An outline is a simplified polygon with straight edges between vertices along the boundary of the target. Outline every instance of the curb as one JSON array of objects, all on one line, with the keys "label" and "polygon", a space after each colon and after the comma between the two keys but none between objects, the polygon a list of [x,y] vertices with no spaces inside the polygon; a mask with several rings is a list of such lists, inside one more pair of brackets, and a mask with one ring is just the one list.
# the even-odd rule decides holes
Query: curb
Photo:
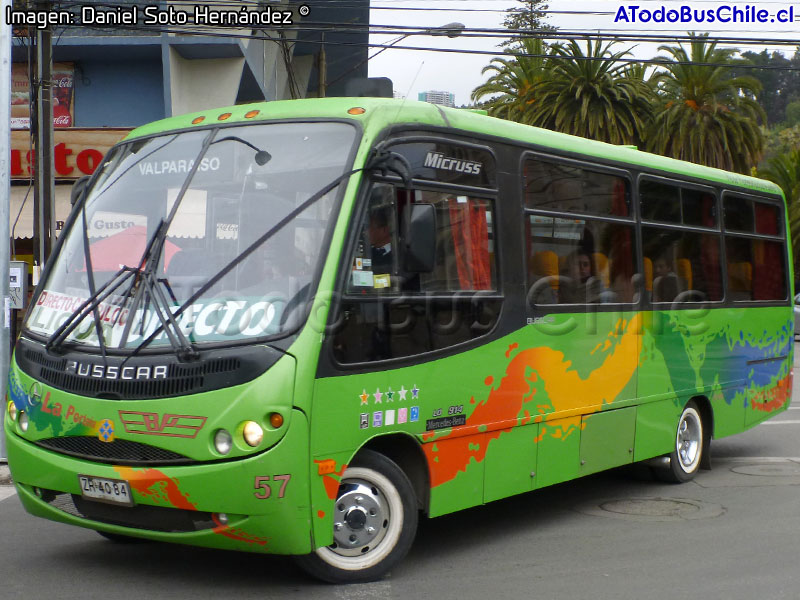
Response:
[{"label": "curb", "polygon": [[0,485],[12,485],[12,480],[9,468],[7,464],[0,464]]}]

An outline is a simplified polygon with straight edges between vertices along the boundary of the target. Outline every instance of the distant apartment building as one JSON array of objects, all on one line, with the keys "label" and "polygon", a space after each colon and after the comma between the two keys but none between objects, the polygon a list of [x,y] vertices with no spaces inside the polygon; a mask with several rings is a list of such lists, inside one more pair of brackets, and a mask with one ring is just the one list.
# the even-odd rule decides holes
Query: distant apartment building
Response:
[{"label": "distant apartment building", "polygon": [[438,91],[432,90],[418,93],[418,100],[422,101],[446,106],[451,107],[455,107],[455,98],[454,94],[444,91]]}]

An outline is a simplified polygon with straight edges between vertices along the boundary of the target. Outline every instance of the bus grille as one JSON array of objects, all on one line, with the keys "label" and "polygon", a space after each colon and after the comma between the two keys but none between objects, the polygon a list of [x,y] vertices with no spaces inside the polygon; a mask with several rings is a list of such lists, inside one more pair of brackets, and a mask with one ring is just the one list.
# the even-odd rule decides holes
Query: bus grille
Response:
[{"label": "bus grille", "polygon": [[[222,389],[246,383],[261,375],[281,358],[286,352],[264,345],[249,345],[202,351],[196,360],[186,362],[169,352],[154,354],[116,354],[103,357],[96,354],[65,350],[58,354],[46,351],[42,344],[23,337],[18,340],[14,355],[18,367],[32,378],[42,383],[70,393],[107,400],[131,400],[167,398]],[[127,376],[123,378],[123,369],[127,369]]]},{"label": "bus grille", "polygon": [[35,442],[42,447],[63,454],[103,463],[138,465],[190,464],[196,461],[183,455],[167,450],[132,441],[118,439],[111,443],[101,442],[97,437],[83,436],[71,436],[45,439]]},{"label": "bus grille", "polygon": [[55,508],[73,516],[108,524],[160,532],[191,532],[211,529],[217,526],[213,520],[211,513],[198,511],[146,505],[137,505],[132,507],[116,506],[110,504],[88,501],[77,495],[42,490],[42,499]]},{"label": "bus grille", "polygon": [[163,398],[193,393],[204,390],[207,375],[230,375],[241,369],[241,361],[235,358],[209,360],[198,365],[169,364],[167,377],[163,379],[124,380],[120,379],[99,379],[79,376],[65,372],[62,366],[57,366],[32,351],[27,351],[24,357],[40,364],[40,376],[42,381],[54,387],[78,394],[99,397],[138,399]]}]

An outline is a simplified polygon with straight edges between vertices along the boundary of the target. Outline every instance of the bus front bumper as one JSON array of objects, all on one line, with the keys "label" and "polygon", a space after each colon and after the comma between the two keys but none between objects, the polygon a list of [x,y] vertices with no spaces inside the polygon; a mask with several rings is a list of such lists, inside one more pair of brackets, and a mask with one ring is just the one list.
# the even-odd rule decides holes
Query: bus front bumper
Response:
[{"label": "bus front bumper", "polygon": [[[28,513],[47,519],[120,535],[207,547],[277,554],[304,554],[311,551],[311,530],[308,482],[308,423],[303,414],[296,410],[292,418],[292,426],[278,444],[266,451],[250,458],[184,466],[121,466],[96,463],[52,452],[24,440],[6,427],[8,461],[19,497]],[[88,499],[82,495],[80,476],[128,483],[134,506],[126,506],[113,502]]]}]

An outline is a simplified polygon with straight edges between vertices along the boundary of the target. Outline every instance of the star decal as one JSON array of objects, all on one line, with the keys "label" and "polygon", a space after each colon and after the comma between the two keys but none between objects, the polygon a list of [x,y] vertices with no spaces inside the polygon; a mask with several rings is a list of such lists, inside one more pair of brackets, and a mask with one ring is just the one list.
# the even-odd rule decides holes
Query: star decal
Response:
[{"label": "star decal", "polygon": [[387,402],[393,402],[393,398],[395,393],[390,387],[389,389],[385,394]]},{"label": "star decal", "polygon": [[378,403],[382,403],[382,399],[383,393],[381,393],[379,388],[377,388],[375,393],[373,395],[375,399],[375,403],[378,404]]},{"label": "star decal", "polygon": [[368,403],[369,394],[367,394],[365,389],[364,389],[359,397],[361,400],[361,405],[367,405]]},{"label": "star decal", "polygon": [[408,391],[403,387],[405,386],[401,386],[401,388],[398,392],[400,396],[400,401],[402,401],[406,400],[406,395]]},{"label": "star decal", "polygon": [[420,390],[417,388],[416,383],[410,391],[412,392],[412,399],[418,399],[418,395]]}]

